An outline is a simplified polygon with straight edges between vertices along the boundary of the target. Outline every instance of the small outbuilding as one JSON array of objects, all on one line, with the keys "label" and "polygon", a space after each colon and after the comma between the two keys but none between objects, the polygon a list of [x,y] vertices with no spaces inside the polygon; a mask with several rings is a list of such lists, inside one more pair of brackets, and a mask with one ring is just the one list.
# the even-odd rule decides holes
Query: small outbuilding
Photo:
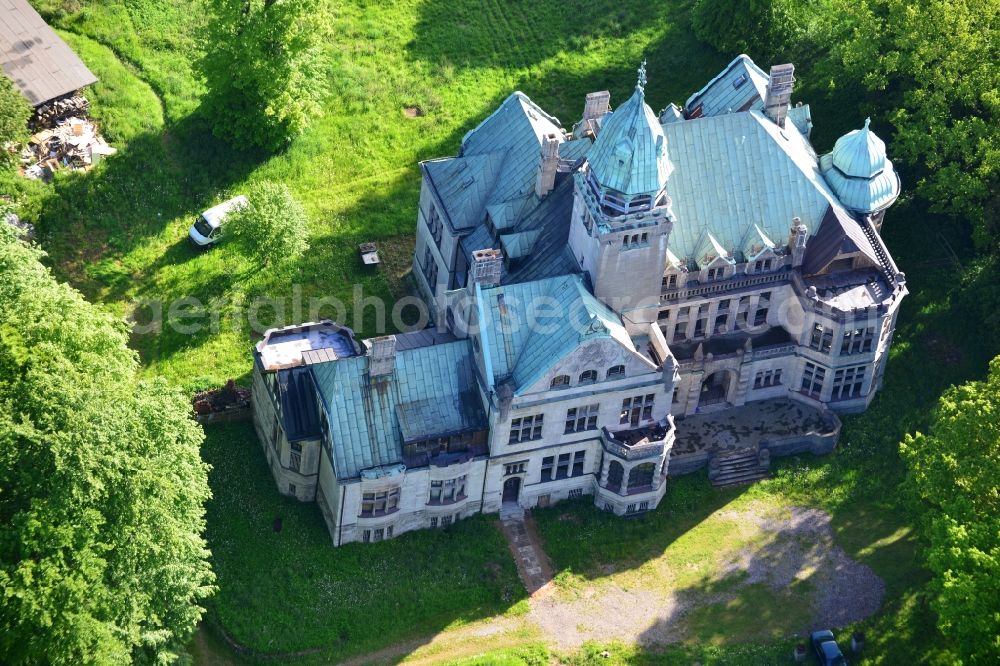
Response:
[{"label": "small outbuilding", "polygon": [[59,37],[26,0],[0,0],[0,66],[34,108],[74,93],[96,82],[97,78],[63,40]]}]

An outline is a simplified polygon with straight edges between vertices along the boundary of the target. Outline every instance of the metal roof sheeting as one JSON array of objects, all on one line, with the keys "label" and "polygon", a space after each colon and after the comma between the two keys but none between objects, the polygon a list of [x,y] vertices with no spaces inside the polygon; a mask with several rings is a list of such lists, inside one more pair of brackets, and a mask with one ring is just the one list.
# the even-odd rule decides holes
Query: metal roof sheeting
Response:
[{"label": "metal roof sheeting", "polygon": [[460,340],[407,349],[396,349],[394,371],[386,376],[370,377],[368,372],[369,360],[368,356],[357,356],[311,367],[316,384],[329,415],[330,441],[336,476],[341,479],[356,478],[363,469],[402,462],[402,444],[404,433],[408,440],[449,434],[456,423],[473,428],[485,428],[485,419],[474,393],[474,371],[470,341]]},{"label": "metal roof sheeting", "polygon": [[638,86],[627,102],[606,117],[596,141],[588,154],[589,167],[599,185],[629,197],[641,195],[654,196],[661,191],[672,170],[663,129],[653,111],[645,102],[642,89]]},{"label": "metal roof sheeting", "polygon": [[689,97],[686,103],[686,109],[690,114],[701,104],[701,108],[697,117],[707,117],[752,109],[763,109],[769,75],[759,68],[748,55],[740,54],[700,90]]},{"label": "metal roof sheeting", "polygon": [[70,48],[45,22],[26,0],[0,0],[0,63],[4,72],[15,84],[34,107],[74,92],[94,83],[98,80]]},{"label": "metal roof sheeting", "polygon": [[766,237],[783,242],[787,237],[794,217],[798,217],[811,233],[815,233],[827,208],[840,205],[820,173],[815,153],[805,137],[791,123],[782,129],[758,110],[666,124],[664,128],[675,169],[666,186],[676,221],[669,240],[669,247],[678,258],[693,259],[705,229],[709,230],[721,246],[731,254],[741,249],[741,241],[753,225],[757,225]]},{"label": "metal roof sheeting", "polygon": [[850,210],[865,214],[884,209],[893,203],[899,195],[901,183],[892,163],[886,156],[885,143],[869,129],[870,119],[866,119],[864,127],[859,130],[854,130],[838,139],[832,152],[822,157],[820,163],[822,173],[845,207]]}]

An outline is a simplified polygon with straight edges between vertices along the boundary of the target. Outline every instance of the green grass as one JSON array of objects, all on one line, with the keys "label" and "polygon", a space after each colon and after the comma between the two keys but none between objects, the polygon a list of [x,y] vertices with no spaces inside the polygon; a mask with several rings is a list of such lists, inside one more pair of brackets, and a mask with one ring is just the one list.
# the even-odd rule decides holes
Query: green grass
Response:
[{"label": "green grass", "polygon": [[[369,652],[408,638],[433,635],[444,628],[506,612],[525,596],[501,533],[492,518],[477,515],[444,530],[414,532],[380,544],[351,544],[335,549],[317,507],[278,495],[251,424],[209,426],[203,456],[213,467],[209,477],[214,497],[208,504],[208,535],[219,591],[210,603],[210,618],[238,642],[261,653],[299,652],[317,648],[322,659],[334,659]],[[280,531],[273,530],[277,517],[283,522]]]},{"label": "green grass", "polygon": [[[134,339],[150,374],[162,375],[189,388],[247,376],[254,333],[238,303],[264,296],[287,297],[292,283],[300,284],[302,297],[334,297],[348,305],[345,318],[367,336],[378,332],[374,310],[366,309],[356,321],[353,285],[388,302],[406,292],[419,183],[418,160],[455,153],[463,134],[490,113],[509,92],[521,88],[568,126],[581,114],[585,93],[609,87],[618,103],[630,92],[640,58],[649,58],[649,100],[655,107],[682,100],[711,76],[729,59],[695,42],[687,27],[687,2],[653,4],[604,0],[574,7],[562,2],[405,1],[396,3],[351,1],[329,5],[336,36],[327,52],[332,90],[322,117],[283,153],[271,156],[231,147],[212,138],[197,110],[203,90],[193,71],[203,12],[189,0],[37,0],[38,7],[59,28],[102,81],[90,91],[94,112],[120,151],[118,158],[89,174],[60,176],[48,197],[35,193],[23,210],[37,219],[41,238],[59,274],[112,311],[144,321],[150,312],[137,304],[193,296],[222,313],[217,329],[186,336],[162,329]],[[244,189],[252,178],[286,182],[311,216],[311,250],[302,260],[258,271],[226,245],[199,255],[185,246],[186,229],[200,210]],[[388,264],[376,273],[363,272],[356,255],[357,242],[379,241]],[[280,316],[264,316],[261,327],[294,320],[290,304]],[[418,105],[425,115],[407,119],[404,108]]]}]

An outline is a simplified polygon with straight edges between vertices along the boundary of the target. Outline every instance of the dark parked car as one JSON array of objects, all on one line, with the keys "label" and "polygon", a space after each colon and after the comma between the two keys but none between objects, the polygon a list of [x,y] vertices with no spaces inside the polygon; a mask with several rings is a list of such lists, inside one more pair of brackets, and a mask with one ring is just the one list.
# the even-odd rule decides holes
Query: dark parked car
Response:
[{"label": "dark parked car", "polygon": [[824,666],[847,666],[848,664],[835,640],[833,633],[828,630],[822,630],[811,633],[811,643],[820,663]]}]

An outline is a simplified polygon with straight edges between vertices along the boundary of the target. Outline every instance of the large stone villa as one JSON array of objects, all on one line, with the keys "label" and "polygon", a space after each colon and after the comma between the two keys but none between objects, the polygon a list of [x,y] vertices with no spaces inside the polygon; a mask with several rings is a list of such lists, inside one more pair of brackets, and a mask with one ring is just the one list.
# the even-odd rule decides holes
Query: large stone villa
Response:
[{"label": "large stone villa", "polygon": [[792,103],[793,66],[780,64],[767,73],[742,54],[690,98],[657,114],[645,103],[645,66],[632,95],[613,111],[607,91],[587,94],[582,117],[570,131],[518,91],[462,139],[457,156],[424,161],[412,276],[437,325],[414,332],[359,341],[347,327],[327,321],[270,330],[256,348],[253,386],[255,423],[280,492],[319,504],[335,544],[387,539],[409,530],[442,527],[475,513],[546,505],[588,494],[599,508],[622,515],[655,509],[669,476],[708,467],[710,480],[723,485],[765,475],[771,455],[831,451],[840,432],[837,414],[863,411],[880,387],[905,282],[879,235],[884,212],[899,195],[900,183],[881,140],[865,125],[841,137],[828,154],[819,155],[810,143],[810,106]]}]

